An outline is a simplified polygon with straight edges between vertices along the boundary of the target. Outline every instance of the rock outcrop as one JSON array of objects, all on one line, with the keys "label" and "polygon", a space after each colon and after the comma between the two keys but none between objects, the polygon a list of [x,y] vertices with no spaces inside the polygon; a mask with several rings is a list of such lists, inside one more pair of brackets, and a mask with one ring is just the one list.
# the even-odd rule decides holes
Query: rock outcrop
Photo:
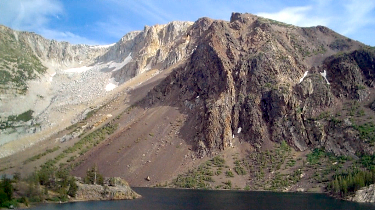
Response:
[{"label": "rock outcrop", "polygon": [[112,75],[118,83],[122,83],[137,75],[154,68],[162,70],[176,63],[190,54],[191,50],[188,47],[190,39],[186,34],[186,32],[192,24],[191,22],[185,22],[175,21],[165,25],[145,26],[143,31],[129,33],[125,36],[105,54],[97,59],[100,61],[107,62],[108,60],[112,61],[123,62],[123,66],[112,73]]},{"label": "rock outcrop", "polygon": [[[197,20],[187,33],[196,47],[191,56],[184,66],[178,68],[150,93],[144,103],[157,105],[162,104],[171,95],[179,95],[180,106],[189,109],[188,113],[196,120],[192,133],[196,133],[195,146],[198,152],[203,156],[216,150],[223,150],[231,145],[232,139],[236,137],[251,143],[259,149],[267,141],[279,142],[284,140],[301,152],[309,148],[323,147],[337,155],[347,155],[354,156],[356,151],[363,152],[371,151],[369,145],[359,139],[357,131],[351,126],[334,122],[330,119],[338,106],[344,100],[355,99],[360,101],[367,97],[373,85],[375,72],[374,65],[374,52],[362,44],[344,37],[323,26],[301,28],[248,14],[233,13],[230,22],[205,18]],[[241,126],[241,133],[236,133]]]},{"label": "rock outcrop", "polygon": [[373,184],[367,187],[361,188],[361,189],[356,191],[355,195],[350,199],[349,200],[357,202],[370,202],[374,203],[375,201],[375,185]]},{"label": "rock outcrop", "polygon": [[79,182],[77,182],[78,188],[77,194],[76,195],[75,200],[85,201],[92,200],[114,200],[135,199],[141,197],[141,196],[131,189],[128,183],[124,180],[120,178],[113,178],[113,182],[114,182],[113,186],[109,185],[103,185],[105,186],[97,185],[93,185],[83,184]]}]

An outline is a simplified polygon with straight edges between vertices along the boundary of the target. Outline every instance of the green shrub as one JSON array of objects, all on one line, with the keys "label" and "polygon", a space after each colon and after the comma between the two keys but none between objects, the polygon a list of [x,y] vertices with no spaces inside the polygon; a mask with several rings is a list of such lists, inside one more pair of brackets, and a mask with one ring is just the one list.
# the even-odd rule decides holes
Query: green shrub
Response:
[{"label": "green shrub", "polygon": [[234,175],[232,171],[226,171],[226,176],[229,177],[234,177]]},{"label": "green shrub", "polygon": [[20,122],[21,121],[26,122],[32,119],[32,115],[34,111],[30,110],[29,110],[25,112],[20,114],[21,115],[12,115],[8,117],[8,121]]},{"label": "green shrub", "polygon": [[58,151],[56,150],[60,149],[60,146],[57,146],[51,149],[48,149],[44,152],[39,154],[27,159],[27,160],[24,161],[24,164],[26,164],[33,161],[37,160],[46,155],[53,152]]},{"label": "green shrub", "polygon": [[360,136],[360,137],[363,141],[370,142],[375,142],[375,126],[373,122],[369,122],[361,125],[354,125],[353,127],[359,132]]},{"label": "green shrub", "polygon": [[227,188],[231,189],[232,187],[232,185],[231,180],[229,180],[223,183],[228,187],[225,189],[229,189]]},{"label": "green shrub", "polygon": [[307,155],[307,161],[311,164],[313,165],[319,163],[319,160],[323,157],[324,157],[326,153],[325,152],[323,149],[315,148],[317,149],[314,149],[312,153],[308,154]]},{"label": "green shrub", "polygon": [[246,172],[243,167],[239,166],[235,166],[234,168],[235,172],[239,175],[246,175]]}]

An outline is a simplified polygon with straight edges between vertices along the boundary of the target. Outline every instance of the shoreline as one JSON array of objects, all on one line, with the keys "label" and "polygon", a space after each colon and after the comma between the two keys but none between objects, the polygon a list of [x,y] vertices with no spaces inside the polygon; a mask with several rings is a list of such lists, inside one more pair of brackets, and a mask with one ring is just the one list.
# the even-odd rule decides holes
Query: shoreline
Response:
[{"label": "shoreline", "polygon": [[[270,193],[291,194],[318,194],[328,196],[326,197],[332,198],[336,200],[347,201],[352,203],[356,203],[361,204],[366,203],[371,204],[368,202],[360,202],[335,196],[327,192],[312,192],[304,191],[306,192],[292,191],[275,191],[259,190],[227,189],[202,189],[182,188],[160,187],[139,187],[131,186],[132,190],[136,192],[136,190],[140,188],[145,189],[164,189],[181,190],[202,191],[214,191],[219,192],[223,191],[228,192],[241,192],[248,193],[246,192],[253,193],[261,192]],[[139,194],[141,196],[136,198],[130,199],[88,199],[82,200],[78,199],[74,199],[62,202],[54,201],[48,201],[36,203],[32,203],[27,207],[21,207],[28,209],[35,208],[41,205],[46,204],[60,204],[73,203],[80,202],[101,201],[109,201],[130,200],[141,199],[144,197],[143,196]]]}]

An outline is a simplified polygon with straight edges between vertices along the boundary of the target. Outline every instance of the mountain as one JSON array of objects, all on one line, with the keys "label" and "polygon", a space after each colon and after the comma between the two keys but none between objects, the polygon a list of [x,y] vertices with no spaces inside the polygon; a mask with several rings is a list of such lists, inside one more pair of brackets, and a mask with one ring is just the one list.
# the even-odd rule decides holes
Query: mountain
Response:
[{"label": "mountain", "polygon": [[[1,36],[0,44],[2,53],[0,74],[2,75],[0,108],[1,118],[1,145],[16,139],[24,139],[26,146],[41,139],[40,134],[33,138],[34,134],[42,133],[42,136],[48,136],[81,119],[83,114],[90,111],[89,107],[96,107],[103,103],[103,98],[113,93],[113,88],[146,71],[157,68],[161,70],[175,63],[186,56],[189,52],[184,48],[188,40],[183,35],[192,22],[172,22],[165,25],[158,25],[150,27],[146,26],[143,31],[130,32],[115,44],[104,46],[72,45],[66,42],[58,42],[54,40],[48,40],[36,34],[27,32],[18,32],[4,26],[0,26]],[[12,151],[5,152],[1,156]]]},{"label": "mountain", "polygon": [[[35,76],[31,78],[27,91],[2,103],[2,107],[8,107],[9,112],[2,112],[8,121],[21,119],[20,115],[9,117],[14,103],[21,98],[39,97],[34,101],[47,101],[43,109],[31,105],[18,113],[32,108],[32,122],[27,129],[37,124],[40,128],[35,135],[51,128],[52,137],[44,141],[44,148],[60,145],[51,157],[57,163],[70,164],[73,175],[84,176],[87,169],[96,164],[105,176],[121,176],[134,186],[168,185],[174,187],[217,188],[240,188],[293,191],[335,189],[330,182],[335,177],[346,178],[345,171],[354,168],[369,170],[373,166],[375,134],[374,117],[374,102],[375,49],[341,35],[324,26],[308,27],[298,27],[249,14],[233,13],[229,21],[201,18],[194,22],[172,22],[168,24],[145,27],[143,31],[129,33],[112,46],[71,45],[43,39],[39,36],[25,32],[12,32],[40,38],[33,38],[29,56],[41,62],[46,68],[41,67],[35,74],[40,76],[37,84],[48,83],[49,93],[43,94],[31,91]],[[54,56],[44,55],[45,51],[35,49],[40,43],[54,43]],[[16,150],[9,142],[2,147],[5,155]],[[30,171],[34,165],[34,160],[22,167]],[[16,162],[17,153],[3,160]],[[15,124],[6,124],[5,131],[15,129]],[[41,150],[31,147],[28,153],[37,154]],[[84,58],[78,57],[83,50],[87,51]],[[353,171],[353,176],[360,176],[358,171]],[[51,80],[51,72],[57,72]],[[10,164],[5,170],[13,170]],[[53,130],[54,125],[60,128]]]},{"label": "mountain", "polygon": [[[205,18],[198,19],[187,32],[193,52],[188,58],[180,62],[165,78],[153,83],[155,87],[147,91],[147,95],[126,112],[131,120],[120,117],[121,128],[103,144],[80,158],[74,174],[81,176],[90,165],[97,164],[110,176],[123,176],[136,186],[150,186],[141,177],[153,175],[151,184],[164,185],[164,180],[170,180],[194,167],[212,167],[212,162],[201,163],[221,154],[227,162],[233,161],[239,163],[227,167],[250,167],[248,175],[240,181],[231,181],[238,186],[264,186],[259,189],[285,189],[279,186],[275,188],[266,187],[278,173],[301,179],[305,180],[293,185],[289,179],[288,190],[313,189],[321,183],[312,176],[339,162],[330,155],[354,161],[362,158],[361,154],[372,155],[374,150],[374,129],[373,122],[374,112],[368,107],[375,99],[373,94],[374,68],[374,49],[343,36],[323,26],[302,28],[247,14],[233,13],[230,22]],[[251,155],[265,156],[269,159],[282,158],[280,163],[288,172],[272,164],[267,172],[259,166],[260,162]],[[281,144],[286,144],[293,148],[294,154],[270,157],[269,151]],[[308,157],[317,156],[319,160],[327,163],[313,169],[309,168],[302,174],[303,167],[311,167],[312,161],[305,155],[311,151],[317,151]],[[177,184],[171,186],[220,187],[221,182],[219,177],[213,185],[209,181],[202,184]],[[186,174],[186,182],[192,182],[197,176],[197,171]],[[325,172],[320,179],[332,180],[332,172]],[[291,167],[285,162],[286,157],[291,159]],[[265,174],[261,180],[257,173]],[[224,179],[229,176],[216,175]],[[138,94],[135,89],[131,96]],[[198,177],[195,183],[201,183]],[[250,181],[244,180],[250,176]]]},{"label": "mountain", "polygon": [[[159,102],[153,98],[167,98],[171,95],[178,95],[179,104],[192,110],[191,114],[195,125],[191,132],[196,134],[194,140],[198,150],[203,155],[229,148],[234,138],[238,138],[260,148],[268,141],[277,142],[286,141],[298,150],[303,151],[309,148],[323,147],[337,155],[353,155],[357,152],[372,152],[373,148],[360,139],[354,128],[345,124],[333,125],[331,117],[335,117],[341,111],[338,107],[349,100],[365,101],[371,98],[374,79],[374,51],[368,49],[362,44],[342,36],[323,26],[301,28],[265,19],[251,15],[234,13],[229,22],[212,20],[205,18],[199,19],[188,33],[192,40],[197,40],[197,48],[183,68],[177,69],[152,91],[145,100],[151,105]],[[194,29],[205,29],[203,33],[198,33]],[[366,113],[374,114],[367,108]],[[338,121],[345,120],[342,115]]]}]

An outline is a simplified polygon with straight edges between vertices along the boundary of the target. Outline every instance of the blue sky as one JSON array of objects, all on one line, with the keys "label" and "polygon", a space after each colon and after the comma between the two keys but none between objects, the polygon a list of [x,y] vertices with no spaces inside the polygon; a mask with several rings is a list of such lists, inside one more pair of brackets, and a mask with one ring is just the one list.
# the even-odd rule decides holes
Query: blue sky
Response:
[{"label": "blue sky", "polygon": [[174,20],[189,21],[194,21],[201,17],[209,17],[215,19],[229,20],[232,12],[250,13],[292,24],[299,26],[307,26],[324,25],[344,35],[375,47],[375,0],[285,0],[281,1],[271,0],[258,1],[254,0],[174,0],[45,0],[0,0],[0,23],[17,30],[32,31],[50,39],[63,40],[76,44],[80,43],[93,45],[100,44],[108,44],[116,42],[128,32],[143,29],[144,25],[164,24]]}]

